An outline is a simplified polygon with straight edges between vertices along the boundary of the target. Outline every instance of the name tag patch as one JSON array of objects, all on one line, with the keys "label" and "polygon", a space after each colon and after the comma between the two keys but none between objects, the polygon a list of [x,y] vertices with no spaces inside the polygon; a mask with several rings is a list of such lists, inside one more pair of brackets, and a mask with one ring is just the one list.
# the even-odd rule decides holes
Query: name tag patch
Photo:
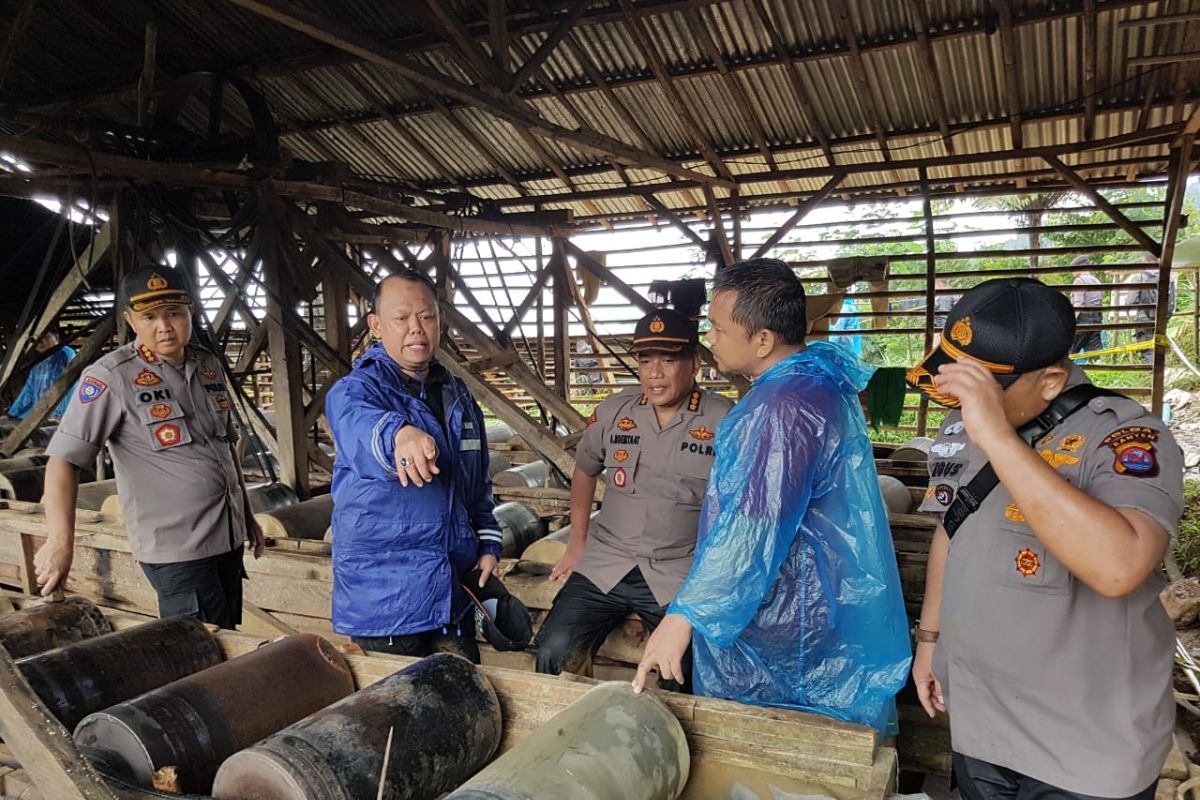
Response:
[{"label": "name tag patch", "polygon": [[139,404],[145,404],[165,401],[171,399],[170,389],[162,389],[148,390],[139,392],[136,399]]}]

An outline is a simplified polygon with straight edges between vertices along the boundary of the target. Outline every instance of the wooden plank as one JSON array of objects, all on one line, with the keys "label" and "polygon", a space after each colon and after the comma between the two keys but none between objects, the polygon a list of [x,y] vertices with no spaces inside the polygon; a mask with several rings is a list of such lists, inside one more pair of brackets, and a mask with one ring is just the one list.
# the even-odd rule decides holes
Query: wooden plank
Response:
[{"label": "wooden plank", "polygon": [[1151,411],[1157,415],[1161,414],[1165,384],[1165,365],[1168,349],[1157,343],[1165,336],[1169,317],[1170,283],[1174,252],[1181,225],[1181,212],[1188,177],[1192,164],[1194,136],[1184,135],[1172,153],[1168,200],[1164,213],[1164,224],[1162,246],[1159,256],[1159,264],[1155,326],[1154,330],[1155,336],[1151,393]]},{"label": "wooden plank", "polygon": [[846,173],[842,171],[836,171],[818,191],[807,198],[798,206],[796,211],[752,254],[751,259],[759,258],[763,256],[779,243],[794,227],[823,202],[844,180]]},{"label": "wooden plank", "polygon": [[1020,84],[1020,75],[1017,50],[1018,44],[1014,31],[1014,0],[991,0],[998,22],[1002,56],[1006,106],[1010,126],[1012,147],[1018,149],[1023,146],[1021,89]]},{"label": "wooden plank", "polygon": [[540,44],[535,52],[529,57],[512,78],[508,81],[506,89],[514,90],[519,89],[539,68],[552,53],[557,46],[592,4],[591,0],[575,0],[570,9],[557,20],[554,27]]}]

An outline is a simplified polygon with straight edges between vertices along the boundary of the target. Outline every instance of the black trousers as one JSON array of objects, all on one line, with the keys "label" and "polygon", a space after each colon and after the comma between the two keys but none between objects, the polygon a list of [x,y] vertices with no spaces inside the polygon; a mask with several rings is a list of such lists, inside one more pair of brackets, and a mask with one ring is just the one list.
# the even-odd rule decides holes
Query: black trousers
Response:
[{"label": "black trousers", "polygon": [[436,653],[446,652],[462,656],[476,664],[480,664],[480,654],[475,637],[475,620],[473,614],[466,614],[461,622],[454,626],[413,634],[379,637],[352,637],[352,641],[364,650],[413,657],[422,657]]},{"label": "black trousers", "polygon": [[[649,634],[657,627],[666,613],[666,606],[660,605],[647,585],[639,569],[635,567],[607,594],[578,572],[572,574],[558,595],[538,634],[536,670],[541,673],[556,674],[565,671],[581,674],[590,674],[591,661],[607,635],[623,623],[629,612],[638,613]],[[662,688],[674,691],[691,692],[691,650],[690,645],[683,661],[686,682],[659,681]]]},{"label": "black trousers", "polygon": [[157,594],[160,617],[186,616],[231,630],[241,623],[243,594],[241,581],[247,577],[243,565],[244,548],[239,546],[228,553],[194,561],[158,564],[141,563],[141,567]]},{"label": "black trousers", "polygon": [[[1057,788],[1009,769],[963,755],[956,752],[953,756],[953,768],[961,797],[965,800],[1102,800],[1097,797]],[[1144,790],[1121,800],[1154,800],[1157,780]]]}]

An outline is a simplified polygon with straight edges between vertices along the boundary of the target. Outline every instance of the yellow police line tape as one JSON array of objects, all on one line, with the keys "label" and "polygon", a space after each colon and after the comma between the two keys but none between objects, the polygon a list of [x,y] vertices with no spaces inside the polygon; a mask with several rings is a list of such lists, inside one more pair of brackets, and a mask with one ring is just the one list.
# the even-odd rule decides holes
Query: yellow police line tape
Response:
[{"label": "yellow police line tape", "polygon": [[1100,356],[1149,349],[1153,348],[1156,344],[1165,348],[1171,346],[1167,335],[1158,335],[1154,339],[1116,347],[1080,352],[1069,356],[1070,360],[1088,359]]}]

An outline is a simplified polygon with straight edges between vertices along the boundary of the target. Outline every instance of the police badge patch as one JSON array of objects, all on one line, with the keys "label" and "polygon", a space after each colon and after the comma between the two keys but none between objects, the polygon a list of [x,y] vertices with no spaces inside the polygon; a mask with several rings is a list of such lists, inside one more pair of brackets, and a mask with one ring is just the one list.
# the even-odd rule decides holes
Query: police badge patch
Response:
[{"label": "police badge patch", "polygon": [[1159,439],[1159,431],[1145,426],[1132,426],[1115,430],[1102,440],[1102,445],[1110,447],[1114,452],[1113,470],[1118,474],[1139,478],[1154,477],[1159,471],[1154,443]]}]

